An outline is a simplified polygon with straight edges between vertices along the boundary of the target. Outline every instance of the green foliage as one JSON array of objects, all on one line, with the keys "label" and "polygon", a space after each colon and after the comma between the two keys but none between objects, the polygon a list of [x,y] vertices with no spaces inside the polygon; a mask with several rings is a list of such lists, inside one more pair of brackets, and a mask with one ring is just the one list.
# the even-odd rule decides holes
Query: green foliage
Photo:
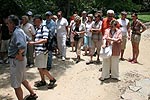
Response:
[{"label": "green foliage", "polygon": [[[136,11],[140,11],[141,10],[146,9],[146,7],[149,7],[150,9],[150,3],[148,2],[141,2],[144,0],[137,0],[139,1],[133,0],[0,0],[0,4],[2,4],[0,7],[0,11],[1,15],[6,15],[6,12],[8,16],[8,14],[13,13],[19,15],[25,14],[28,10],[30,10],[35,14],[43,14],[48,10],[52,11],[55,15],[56,14],[58,10],[62,10],[64,12],[64,16],[66,17],[72,15],[72,12],[75,10],[77,10],[80,15],[82,11],[85,10],[90,13],[93,13],[97,11],[98,10],[103,10],[104,14],[108,9],[112,9],[116,12],[119,12],[123,10],[130,11],[130,12],[134,10]],[[143,3],[144,5],[144,6],[142,5]]]},{"label": "green foliage", "polygon": [[[148,22],[150,21],[150,12],[141,12],[143,13],[138,13],[138,19],[142,21],[143,23]],[[132,21],[131,14],[129,13],[127,17],[130,21]],[[121,17],[121,15],[118,16]]]}]

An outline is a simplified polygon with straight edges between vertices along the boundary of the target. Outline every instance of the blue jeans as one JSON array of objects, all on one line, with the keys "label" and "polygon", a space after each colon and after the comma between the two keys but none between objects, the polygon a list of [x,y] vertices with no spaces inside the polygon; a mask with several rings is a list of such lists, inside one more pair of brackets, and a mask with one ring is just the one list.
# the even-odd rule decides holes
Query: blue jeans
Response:
[{"label": "blue jeans", "polygon": [[47,65],[47,69],[50,70],[52,66],[52,51],[50,51],[52,50],[48,51],[48,56]]}]

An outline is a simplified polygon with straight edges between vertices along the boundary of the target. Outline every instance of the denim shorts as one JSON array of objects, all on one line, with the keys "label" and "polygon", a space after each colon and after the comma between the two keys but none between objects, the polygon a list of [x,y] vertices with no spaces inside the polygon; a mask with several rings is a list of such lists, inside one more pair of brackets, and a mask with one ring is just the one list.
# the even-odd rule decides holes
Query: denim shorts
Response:
[{"label": "denim shorts", "polygon": [[84,36],[84,46],[88,46],[91,47],[92,46],[92,42],[91,37],[85,36]]}]

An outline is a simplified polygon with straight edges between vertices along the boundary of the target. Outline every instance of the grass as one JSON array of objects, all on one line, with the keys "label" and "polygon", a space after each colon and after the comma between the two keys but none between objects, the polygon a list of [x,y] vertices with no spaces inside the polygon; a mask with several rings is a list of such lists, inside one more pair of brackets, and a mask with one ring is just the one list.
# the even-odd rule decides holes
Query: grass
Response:
[{"label": "grass", "polygon": [[[150,22],[150,12],[141,12],[143,13],[138,13],[138,19],[142,21],[143,23]],[[127,18],[131,21],[132,19],[131,18],[131,14],[128,14]],[[120,17],[120,16],[119,15],[119,17]]]}]

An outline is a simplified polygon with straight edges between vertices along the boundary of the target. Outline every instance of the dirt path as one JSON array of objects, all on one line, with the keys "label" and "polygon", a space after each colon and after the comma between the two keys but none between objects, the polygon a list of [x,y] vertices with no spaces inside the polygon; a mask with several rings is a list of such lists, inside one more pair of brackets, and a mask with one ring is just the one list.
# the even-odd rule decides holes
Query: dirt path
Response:
[{"label": "dirt path", "polygon": [[[150,51],[149,53],[150,47],[150,29],[149,29],[142,35],[142,39],[140,45],[140,49],[139,64],[132,64],[126,61],[121,61],[120,64],[120,73],[121,81],[118,82],[111,79],[103,82],[103,83],[97,79],[100,77],[101,73],[99,70],[102,66],[101,64],[96,64],[86,65],[86,63],[89,59],[89,56],[81,56],[82,61],[75,65],[75,61],[74,61],[76,57],[75,53],[70,52],[71,48],[67,48],[67,59],[65,62],[60,59],[58,59],[54,57],[53,67],[51,71],[50,71],[55,78],[56,76],[57,82],[57,87],[51,90],[49,90],[45,87],[37,88],[33,87],[39,97],[38,100],[121,100],[120,96],[125,92],[129,85],[130,85],[134,84],[135,80],[138,80],[150,77]],[[8,65],[0,65],[0,100],[16,100],[16,98],[13,90],[10,86],[9,75],[9,69]],[[36,68],[29,68],[31,69],[27,69],[28,80],[30,81],[32,86],[34,85],[34,82],[39,80],[40,79],[39,74]],[[131,57],[131,45],[130,41],[128,41],[127,46],[127,48],[125,52],[125,58],[127,58]],[[133,100],[146,100],[146,97],[141,96],[141,98],[137,99],[130,99]],[[27,90],[24,89],[24,97],[28,94]]]}]

